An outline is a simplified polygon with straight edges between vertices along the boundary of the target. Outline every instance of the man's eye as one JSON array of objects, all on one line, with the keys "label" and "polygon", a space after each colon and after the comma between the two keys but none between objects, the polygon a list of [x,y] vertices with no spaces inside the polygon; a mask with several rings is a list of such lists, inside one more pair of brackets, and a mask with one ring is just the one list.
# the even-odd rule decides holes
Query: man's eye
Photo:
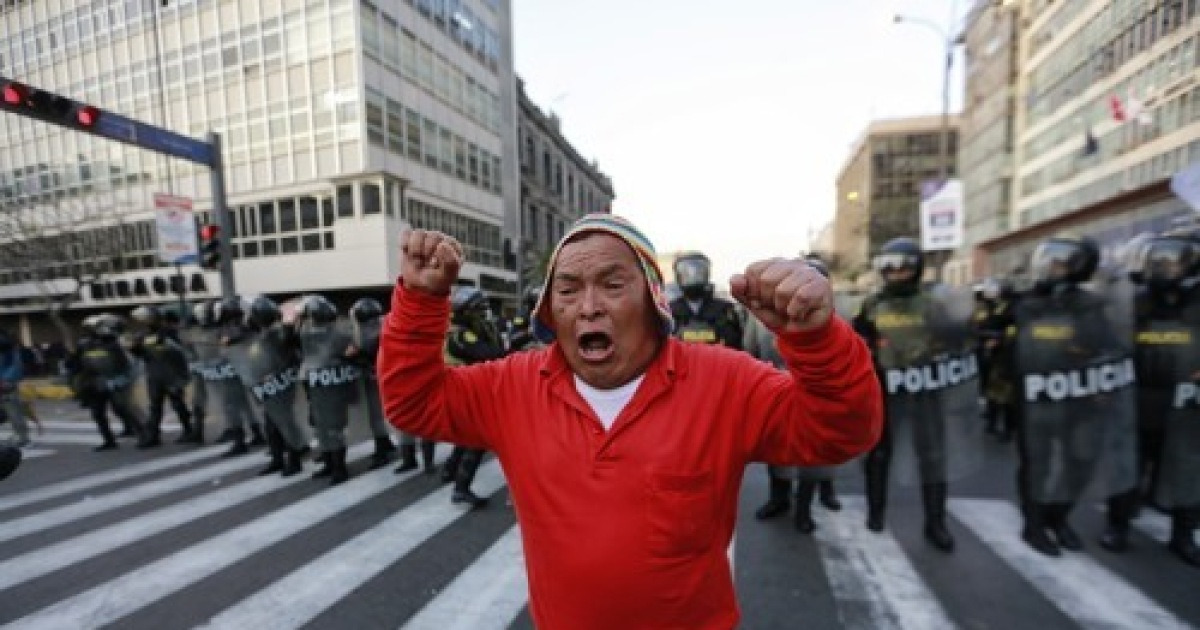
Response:
[{"label": "man's eye", "polygon": [[625,281],[610,281],[605,285],[607,289],[617,290],[622,289],[625,285]]}]

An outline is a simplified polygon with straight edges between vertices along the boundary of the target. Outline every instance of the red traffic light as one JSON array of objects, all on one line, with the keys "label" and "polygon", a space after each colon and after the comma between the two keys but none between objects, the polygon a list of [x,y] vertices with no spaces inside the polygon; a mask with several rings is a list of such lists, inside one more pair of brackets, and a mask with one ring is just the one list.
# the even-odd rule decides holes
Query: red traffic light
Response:
[{"label": "red traffic light", "polygon": [[88,105],[84,105],[76,110],[76,122],[83,127],[89,128],[95,125],[100,115],[100,110],[94,106]]},{"label": "red traffic light", "polygon": [[19,106],[23,105],[27,102],[29,94],[29,88],[21,83],[11,82],[4,85],[3,90],[3,102],[8,105],[15,106]]},{"label": "red traffic light", "polygon": [[212,241],[217,239],[219,234],[219,227],[214,224],[207,224],[202,227],[200,232],[202,240],[207,241]]}]

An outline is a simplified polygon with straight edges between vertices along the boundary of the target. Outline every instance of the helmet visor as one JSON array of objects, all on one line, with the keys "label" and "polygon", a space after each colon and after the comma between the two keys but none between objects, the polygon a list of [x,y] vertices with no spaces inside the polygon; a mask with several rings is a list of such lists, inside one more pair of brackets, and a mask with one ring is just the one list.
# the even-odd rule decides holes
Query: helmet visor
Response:
[{"label": "helmet visor", "polygon": [[705,286],[709,283],[710,273],[710,266],[709,262],[701,258],[686,258],[676,262],[675,267],[676,280],[681,287],[701,287]]},{"label": "helmet visor", "polygon": [[1069,241],[1051,240],[1040,244],[1034,252],[1031,262],[1032,274],[1035,281],[1044,281],[1054,282],[1065,281],[1071,276],[1073,271],[1081,270],[1085,264],[1085,255],[1080,245]]},{"label": "helmet visor", "polygon": [[876,255],[872,260],[873,267],[877,272],[882,273],[893,271],[907,270],[914,270],[919,266],[920,262],[918,256],[914,254],[894,252],[892,253],[884,253]]},{"label": "helmet visor", "polygon": [[1196,264],[1199,253],[1196,244],[1178,239],[1162,239],[1151,242],[1143,251],[1141,271],[1145,279],[1151,281],[1177,282],[1187,277]]}]

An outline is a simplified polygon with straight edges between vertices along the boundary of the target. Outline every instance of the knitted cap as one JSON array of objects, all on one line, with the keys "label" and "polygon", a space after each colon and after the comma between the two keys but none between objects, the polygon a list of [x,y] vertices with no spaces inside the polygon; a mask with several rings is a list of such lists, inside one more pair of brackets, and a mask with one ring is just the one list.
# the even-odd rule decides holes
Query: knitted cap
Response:
[{"label": "knitted cap", "polygon": [[534,309],[533,328],[535,336],[543,343],[550,343],[555,337],[552,326],[552,319],[549,312],[551,296],[550,285],[560,252],[564,244],[581,234],[596,232],[610,234],[619,238],[629,245],[637,256],[665,334],[671,334],[674,324],[668,299],[664,290],[661,270],[658,266],[656,253],[653,244],[630,222],[618,216],[605,213],[587,214],[574,224],[559,242],[552,254],[540,296]]}]

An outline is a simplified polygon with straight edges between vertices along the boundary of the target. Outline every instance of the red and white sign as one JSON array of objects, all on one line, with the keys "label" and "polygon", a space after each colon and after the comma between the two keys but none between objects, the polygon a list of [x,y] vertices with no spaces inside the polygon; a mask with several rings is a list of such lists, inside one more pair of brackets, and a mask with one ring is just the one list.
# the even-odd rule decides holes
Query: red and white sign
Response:
[{"label": "red and white sign", "polygon": [[195,225],[192,200],[185,197],[156,193],[154,197],[159,258],[169,264],[198,263],[198,249],[196,240]]}]

